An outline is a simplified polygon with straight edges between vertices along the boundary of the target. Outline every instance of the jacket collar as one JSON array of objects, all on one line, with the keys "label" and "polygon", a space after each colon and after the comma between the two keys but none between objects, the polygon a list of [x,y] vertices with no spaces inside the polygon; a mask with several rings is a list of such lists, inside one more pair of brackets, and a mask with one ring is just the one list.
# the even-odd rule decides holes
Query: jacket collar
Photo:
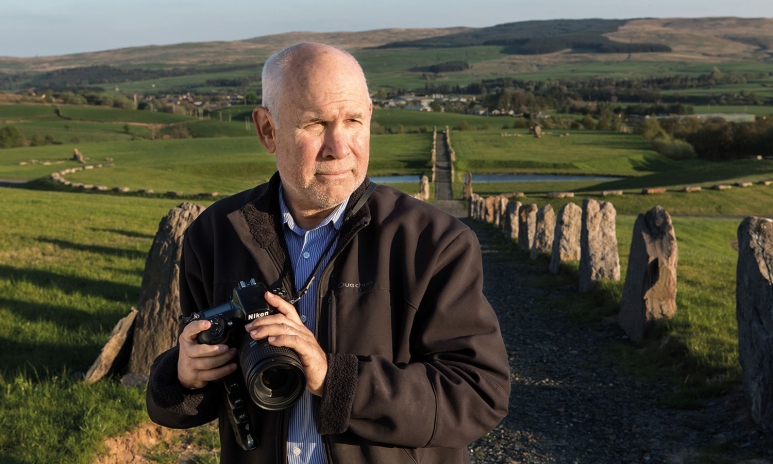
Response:
[{"label": "jacket collar", "polygon": [[[279,193],[280,177],[277,171],[271,178],[263,190],[255,199],[228,215],[241,240],[248,249],[252,249],[256,245],[273,255],[283,269],[291,269],[287,248],[283,235],[283,224],[279,201]],[[350,197],[344,216],[345,220],[341,227],[337,248],[344,247],[359,229],[370,222],[371,214],[367,203],[360,208],[351,218],[351,211],[358,201],[371,181],[367,176],[362,184],[356,188]]]}]

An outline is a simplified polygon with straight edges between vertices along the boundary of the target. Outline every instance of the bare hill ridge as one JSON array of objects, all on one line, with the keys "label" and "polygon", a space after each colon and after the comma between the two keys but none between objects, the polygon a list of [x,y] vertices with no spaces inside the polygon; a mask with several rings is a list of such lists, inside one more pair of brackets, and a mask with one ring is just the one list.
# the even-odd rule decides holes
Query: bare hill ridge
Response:
[{"label": "bare hill ridge", "polygon": [[27,71],[42,72],[71,67],[106,65],[132,65],[163,64],[167,67],[181,67],[195,65],[209,65],[260,62],[274,52],[293,44],[303,42],[317,42],[326,43],[347,50],[369,47],[374,47],[398,40],[414,40],[456,33],[471,29],[463,27],[452,28],[419,28],[407,29],[395,28],[356,32],[293,32],[263,36],[237,41],[226,41],[183,43],[170,45],[133,47],[95,52],[44,57],[26,58],[0,57],[0,71]]},{"label": "bare hill ridge", "polygon": [[[134,47],[96,52],[47,57],[25,58],[0,58],[0,73],[40,73],[68,68],[96,66],[131,67],[148,69],[194,68],[203,73],[229,72],[224,66],[255,66],[257,72],[259,65],[272,53],[291,44],[306,41],[327,43],[353,52],[361,59],[369,77],[385,72],[408,77],[410,68],[437,63],[426,61],[436,53],[420,48],[373,49],[389,43],[419,41],[432,38],[441,43],[444,37],[471,37],[501,28],[535,27],[535,23],[544,23],[545,29],[579,28],[578,23],[588,23],[591,28],[594,20],[511,23],[487,28],[443,28],[385,29],[355,32],[293,32],[262,36],[236,41],[184,43],[171,45]],[[717,17],[713,18],[654,18],[611,21],[615,27],[599,35],[618,44],[658,44],[669,47],[669,52],[627,53],[593,53],[569,48],[548,53],[526,55],[509,52],[506,45],[499,54],[493,48],[485,58],[472,59],[464,58],[471,48],[448,47],[432,49],[446,57],[436,62],[458,59],[468,59],[471,68],[454,75],[476,79],[532,72],[559,64],[586,62],[618,62],[622,61],[686,63],[773,62],[773,18],[750,18]],[[477,56],[483,53],[479,50],[471,53]]]}]

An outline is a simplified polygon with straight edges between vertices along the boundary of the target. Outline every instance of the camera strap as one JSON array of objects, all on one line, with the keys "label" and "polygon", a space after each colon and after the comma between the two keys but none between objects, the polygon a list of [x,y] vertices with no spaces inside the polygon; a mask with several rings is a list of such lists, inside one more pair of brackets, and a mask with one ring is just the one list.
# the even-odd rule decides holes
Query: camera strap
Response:
[{"label": "camera strap", "polygon": [[[318,271],[332,247],[336,243],[339,236],[341,228],[343,228],[343,225],[338,229],[335,234],[326,247],[306,282],[300,291],[295,295],[297,296],[287,301],[291,304],[297,303],[309,290],[315,278]],[[360,198],[344,219],[344,224],[350,220],[354,216],[356,212],[364,206],[368,199],[375,189],[377,185],[374,181],[370,183]]]}]

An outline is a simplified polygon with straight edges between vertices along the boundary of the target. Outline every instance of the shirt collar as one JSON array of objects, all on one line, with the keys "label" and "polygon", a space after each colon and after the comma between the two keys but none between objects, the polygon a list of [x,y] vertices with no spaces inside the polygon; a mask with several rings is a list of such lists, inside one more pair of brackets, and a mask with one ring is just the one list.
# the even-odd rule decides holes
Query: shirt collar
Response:
[{"label": "shirt collar", "polygon": [[[346,209],[350,196],[348,196],[345,200],[332,211],[315,229],[324,227],[331,223],[332,223],[336,230],[340,229],[343,222],[344,213]],[[280,181],[279,190],[279,197],[280,209],[282,216],[283,225],[285,225],[291,230],[296,233],[301,233],[306,230],[299,227],[296,223],[285,202],[282,185]]]}]

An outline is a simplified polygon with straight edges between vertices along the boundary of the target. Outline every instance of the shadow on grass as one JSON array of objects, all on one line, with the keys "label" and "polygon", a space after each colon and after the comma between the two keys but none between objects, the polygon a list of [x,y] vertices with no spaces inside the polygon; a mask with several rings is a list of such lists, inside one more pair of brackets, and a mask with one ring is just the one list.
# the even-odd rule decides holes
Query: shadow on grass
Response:
[{"label": "shadow on grass", "polygon": [[[91,313],[69,307],[52,304],[28,302],[16,299],[0,298],[0,307],[6,308],[20,320],[35,322],[49,321],[64,329],[78,331],[94,332],[105,331],[112,328],[118,318],[113,312],[99,311],[95,313]],[[126,313],[128,314],[130,306],[137,303],[127,304]]]},{"label": "shadow on grass", "polygon": [[52,244],[63,249],[70,249],[78,251],[83,251],[102,255],[106,255],[131,259],[143,259],[147,258],[147,252],[143,252],[135,250],[131,250],[95,245],[87,245],[55,239],[37,238],[37,242]]},{"label": "shadow on grass", "polygon": [[115,229],[101,228],[95,228],[93,227],[89,230],[96,231],[100,231],[113,233],[127,237],[132,238],[154,239],[155,237],[154,235],[148,234],[132,231]]},{"label": "shadow on grass", "polygon": [[44,342],[26,342],[0,337],[0,364],[2,368],[1,375],[7,378],[21,372],[30,375],[34,375],[42,379],[60,374],[64,368],[69,371],[86,371],[97,357],[102,347],[100,344],[95,343],[81,344],[64,341],[60,343]]},{"label": "shadow on grass", "polygon": [[81,277],[63,275],[48,271],[32,269],[20,269],[9,266],[0,265],[0,278],[13,282],[26,281],[37,287],[57,290],[69,295],[76,294],[91,295],[122,303],[129,301],[133,304],[138,299],[140,288],[136,286]]}]

